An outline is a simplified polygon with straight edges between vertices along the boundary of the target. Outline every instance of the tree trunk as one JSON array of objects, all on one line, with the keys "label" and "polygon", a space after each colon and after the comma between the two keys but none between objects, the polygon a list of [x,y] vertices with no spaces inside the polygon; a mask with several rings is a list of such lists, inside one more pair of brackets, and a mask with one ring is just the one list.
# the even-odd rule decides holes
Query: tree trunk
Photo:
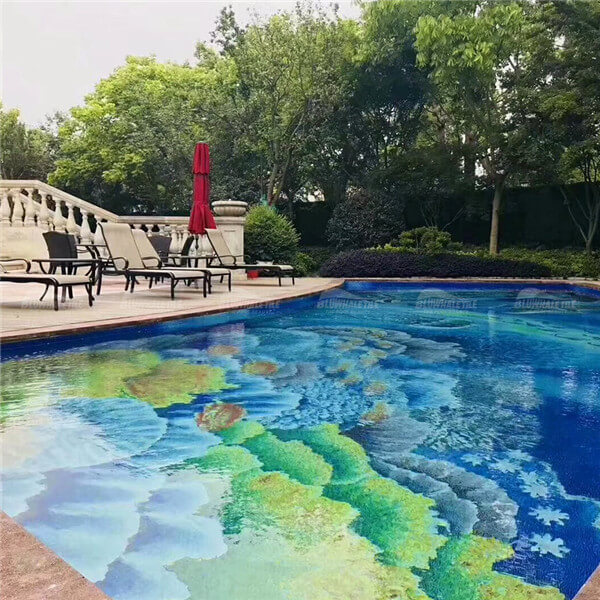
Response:
[{"label": "tree trunk", "polygon": [[274,197],[274,188],[277,175],[278,166],[273,163],[271,171],[268,182],[267,193],[267,202],[269,206],[273,205],[275,200]]},{"label": "tree trunk", "polygon": [[474,149],[475,140],[472,134],[466,132],[463,147],[464,174],[466,179],[469,183],[470,187],[474,188],[475,184],[476,168],[476,161]]},{"label": "tree trunk", "polygon": [[590,188],[589,192],[590,196],[590,209],[589,211],[590,217],[588,225],[588,235],[586,239],[586,253],[591,254],[593,249],[593,245],[600,223],[600,190],[598,186],[593,184],[589,184]]},{"label": "tree trunk", "polygon": [[497,255],[499,250],[499,224],[500,212],[503,196],[505,180],[505,175],[496,174],[491,219],[491,224],[489,246],[489,251],[491,255]]}]

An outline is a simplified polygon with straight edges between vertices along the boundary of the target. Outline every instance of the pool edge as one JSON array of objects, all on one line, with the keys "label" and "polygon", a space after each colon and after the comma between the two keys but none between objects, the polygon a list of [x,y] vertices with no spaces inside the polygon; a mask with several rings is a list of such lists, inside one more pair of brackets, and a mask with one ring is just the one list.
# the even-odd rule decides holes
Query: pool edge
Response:
[{"label": "pool edge", "polygon": [[575,597],[574,600],[600,600],[600,564],[594,573],[590,577]]},{"label": "pool edge", "polygon": [[4,512],[0,510],[0,582],[3,600],[65,600],[111,600],[108,596],[90,581]]},{"label": "pool edge", "polygon": [[220,307],[197,307],[179,311],[123,318],[116,318],[79,323],[0,332],[0,345],[5,344],[87,333],[120,328],[154,324],[193,317],[208,316],[263,306],[265,304],[281,303],[313,296],[342,287],[348,282],[399,283],[426,284],[496,284],[564,286],[586,288],[600,293],[600,281],[577,279],[533,279],[511,278],[435,278],[425,277],[403,278],[384,278],[346,277],[328,281],[314,289],[307,290],[297,293],[283,293],[278,296],[264,300],[253,300],[241,301]]}]

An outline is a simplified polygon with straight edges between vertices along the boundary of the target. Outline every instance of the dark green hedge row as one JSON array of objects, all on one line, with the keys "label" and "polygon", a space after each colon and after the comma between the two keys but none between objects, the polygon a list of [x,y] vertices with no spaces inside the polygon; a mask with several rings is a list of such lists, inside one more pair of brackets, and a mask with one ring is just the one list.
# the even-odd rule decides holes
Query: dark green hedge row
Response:
[{"label": "dark green hedge row", "polygon": [[535,278],[552,276],[552,271],[548,266],[525,261],[517,261],[463,254],[422,254],[377,250],[356,250],[341,253],[332,257],[321,267],[320,275],[330,277],[415,277],[420,276],[446,278],[457,277],[496,277]]}]

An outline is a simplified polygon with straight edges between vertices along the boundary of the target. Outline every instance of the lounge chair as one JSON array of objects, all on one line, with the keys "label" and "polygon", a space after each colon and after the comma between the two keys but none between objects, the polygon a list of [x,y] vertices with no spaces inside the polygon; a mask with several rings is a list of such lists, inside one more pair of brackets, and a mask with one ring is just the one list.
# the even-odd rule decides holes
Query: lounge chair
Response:
[{"label": "lounge chair", "polygon": [[[164,261],[160,257],[156,249],[145,232],[138,229],[132,231],[136,245],[141,256],[148,258],[152,258],[160,264],[161,268],[174,268],[180,271],[202,271],[207,276],[207,287],[209,294],[212,290],[212,277],[216,276],[221,278],[221,283],[226,277],[228,282],[228,290],[231,291],[231,270],[223,268],[199,267],[201,266],[192,267],[164,264],[168,261]],[[150,286],[151,286],[153,278],[150,278]]]},{"label": "lounge chair", "polygon": [[170,280],[170,291],[171,299],[175,299],[175,287],[181,281],[188,282],[202,280],[204,298],[207,294],[207,277],[204,271],[198,270],[189,270],[162,268],[162,264],[154,250],[153,255],[143,256],[140,253],[131,229],[128,224],[118,223],[100,223],[100,227],[112,262],[116,272],[121,273],[126,277],[128,287],[133,293],[136,282],[136,277],[165,278]]},{"label": "lounge chair", "polygon": [[94,260],[85,259],[79,260],[68,259],[68,264],[79,263],[83,266],[90,267],[92,275],[64,274],[59,274],[55,272],[58,266],[65,264],[62,259],[51,258],[48,253],[48,248],[44,240],[42,230],[35,227],[24,227],[18,228],[0,227],[0,281],[15,283],[33,283],[44,284],[46,287],[40,299],[42,300],[51,286],[54,290],[54,311],[59,309],[58,290],[63,289],[63,302],[65,296],[64,292],[68,291],[72,298],[72,286],[84,286],[88,296],[88,305],[93,306],[93,286],[94,282],[93,271],[97,266]]},{"label": "lounge chair", "polygon": [[149,240],[161,259],[161,260],[165,261],[169,256],[169,251],[171,243],[171,238],[166,235],[155,234],[148,236]]},{"label": "lounge chair", "polygon": [[[286,276],[292,278],[292,284],[295,284],[295,274],[293,266],[284,264],[251,264],[243,262],[243,256],[239,255],[234,255],[231,251],[221,232],[217,229],[207,229],[207,236],[215,254],[213,261],[216,260],[219,266],[225,268],[234,270],[238,269],[248,271],[260,271],[273,273],[278,276],[279,286],[282,284],[282,277]],[[242,262],[237,262],[239,258]]]}]

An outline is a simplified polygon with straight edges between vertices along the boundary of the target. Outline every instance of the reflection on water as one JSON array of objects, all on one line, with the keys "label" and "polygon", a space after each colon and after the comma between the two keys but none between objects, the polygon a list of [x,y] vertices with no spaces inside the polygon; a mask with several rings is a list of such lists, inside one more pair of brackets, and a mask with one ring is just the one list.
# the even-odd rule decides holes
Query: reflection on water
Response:
[{"label": "reflection on water", "polygon": [[467,288],[350,284],[346,289],[295,304],[204,320],[181,321],[136,332],[121,331],[99,337],[16,350],[3,362],[0,419],[2,459],[2,508],[115,599],[305,600],[312,599],[507,600],[572,598],[600,560],[600,297],[554,288]]}]

